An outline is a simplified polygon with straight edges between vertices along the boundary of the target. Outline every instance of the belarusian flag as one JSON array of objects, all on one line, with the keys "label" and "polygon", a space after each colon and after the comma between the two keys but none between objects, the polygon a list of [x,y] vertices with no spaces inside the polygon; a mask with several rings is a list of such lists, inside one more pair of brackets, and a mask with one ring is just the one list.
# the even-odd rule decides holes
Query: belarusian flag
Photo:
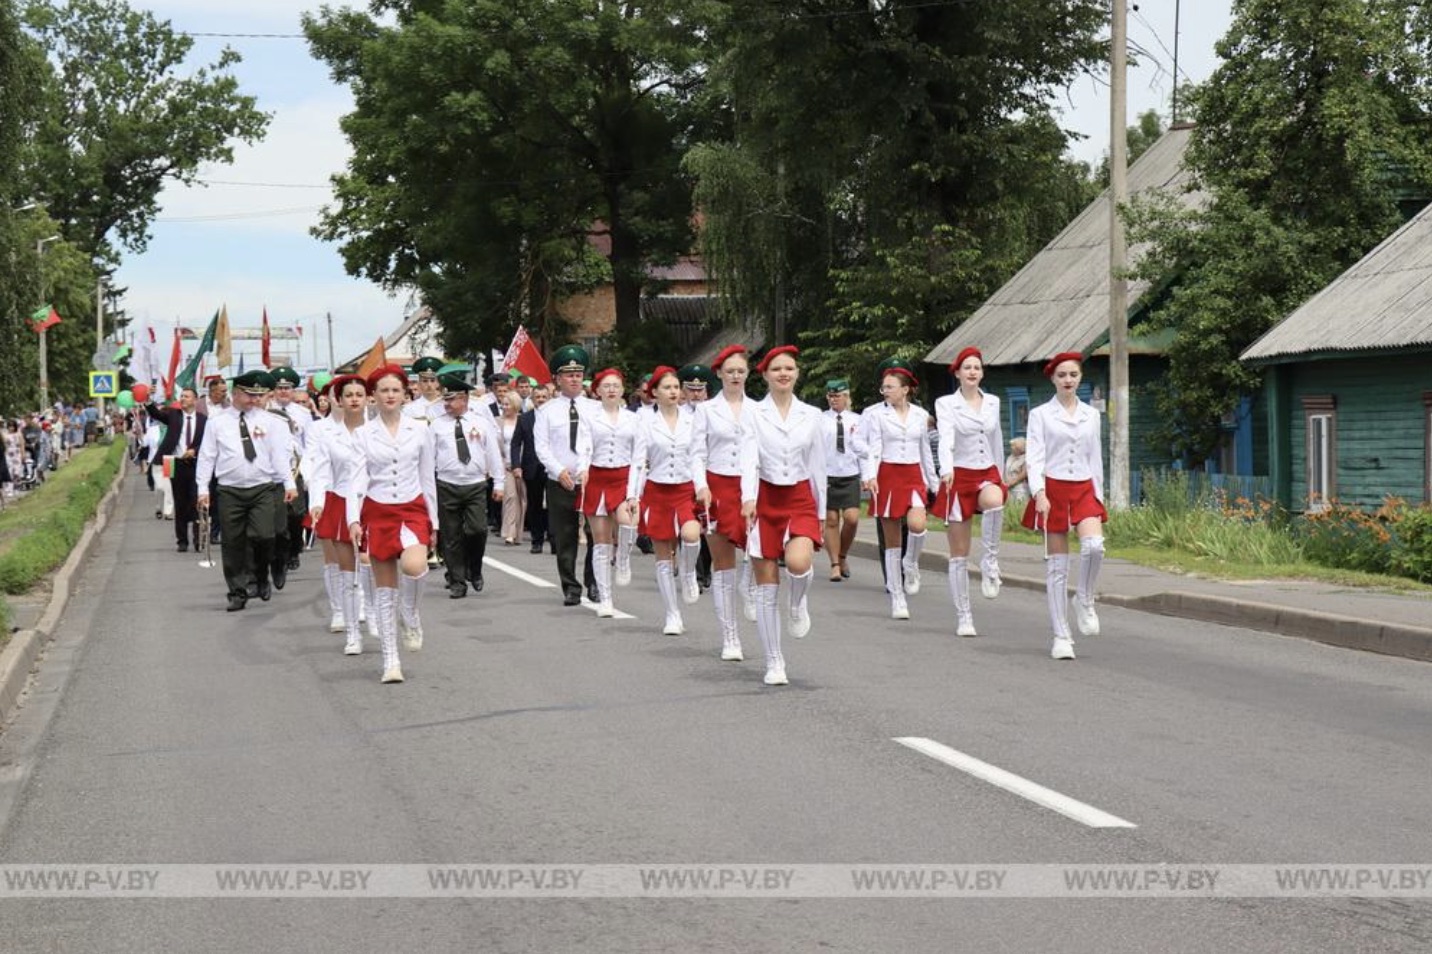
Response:
[{"label": "belarusian flag", "polygon": [[63,321],[52,305],[46,304],[32,314],[31,327],[34,332],[39,333]]}]

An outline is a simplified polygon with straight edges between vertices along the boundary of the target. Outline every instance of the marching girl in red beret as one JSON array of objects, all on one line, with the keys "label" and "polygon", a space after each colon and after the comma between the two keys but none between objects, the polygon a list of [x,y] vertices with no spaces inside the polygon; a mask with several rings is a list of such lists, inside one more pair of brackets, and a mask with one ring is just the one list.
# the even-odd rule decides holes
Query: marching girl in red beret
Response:
[{"label": "marching girl in red beret", "polygon": [[[731,345],[719,353],[711,366],[723,383],[720,394],[695,406],[693,449],[695,459],[694,476],[698,503],[705,509],[710,527],[707,539],[712,561],[711,586],[717,620],[722,634],[722,661],[743,661],[736,598],[737,587],[736,550],[746,548],[747,526],[742,512],[741,457],[744,440],[743,420],[751,403],[746,401],[745,386],[749,371],[747,349],[740,345]],[[748,561],[745,565],[748,583],[751,568]]]},{"label": "marching girl in red beret", "polygon": [[[635,413],[626,407],[624,401],[625,387],[621,371],[606,368],[593,376],[593,387],[602,407],[588,416],[593,446],[591,462],[586,477],[581,483],[579,509],[587,517],[592,533],[592,567],[599,598],[596,613],[597,617],[612,618],[615,614],[612,599],[612,567],[614,550],[618,585],[627,585],[631,578],[630,547],[635,538],[636,508],[627,500],[632,463],[646,459],[646,429]],[[618,532],[632,531],[630,539],[618,540]]]},{"label": "marching girl in red beret", "polygon": [[[700,541],[692,463],[693,416],[680,410],[681,383],[674,368],[663,366],[656,369],[647,385],[656,398],[656,413],[638,418],[644,428],[645,455],[632,461],[627,496],[639,515],[639,531],[651,539],[655,552],[657,583],[665,607],[664,635],[680,635],[685,631],[680,602],[696,603],[700,593],[694,564]],[[676,567],[677,544],[691,552],[681,562],[679,577]]]},{"label": "marching girl in red beret", "polygon": [[354,432],[354,441],[366,462],[356,470],[346,510],[350,536],[355,549],[365,549],[370,555],[375,583],[375,607],[383,656],[382,683],[403,682],[398,647],[399,616],[406,650],[421,650],[423,637],[418,604],[423,579],[428,571],[427,555],[437,521],[436,470],[427,420],[404,415],[408,378],[401,368],[390,364],[374,371],[367,382],[377,401],[378,415]]},{"label": "marching girl in red beret", "polygon": [[1073,643],[1067,620],[1068,532],[1075,528],[1080,540],[1080,572],[1074,604],[1078,628],[1083,635],[1098,635],[1100,625],[1094,608],[1095,586],[1104,551],[1102,525],[1108,518],[1103,502],[1103,471],[1100,445],[1101,417],[1090,405],[1079,400],[1076,392],[1082,379],[1082,356],[1074,351],[1058,354],[1043,369],[1055,385],[1055,398],[1030,410],[1027,434],[1027,460],[1029,487],[1033,497],[1025,511],[1023,525],[1047,533],[1046,589],[1054,637],[1051,656],[1056,659],[1075,659]]},{"label": "marching girl in red beret", "polygon": [[[938,484],[928,439],[929,413],[909,400],[917,386],[915,375],[906,368],[887,362],[882,377],[881,391],[885,403],[865,410],[867,454],[861,470],[865,487],[870,493],[870,515],[879,519],[887,548],[882,552],[892,619],[910,619],[906,596],[917,594],[920,588],[919,559],[926,539],[927,493],[935,493]],[[900,547],[902,517],[908,530],[906,552],[902,561]]]},{"label": "marching girl in red beret", "polygon": [[823,417],[819,410],[795,397],[794,390],[799,374],[797,363],[798,349],[787,345],[770,349],[757,367],[768,387],[767,397],[744,410],[750,418],[742,468],[742,512],[748,523],[748,552],[752,558],[757,594],[757,626],[766,655],[765,685],[787,685],[788,681],[781,645],[781,622],[778,601],[779,573],[778,560],[784,559],[790,586],[790,623],[792,636],[803,638],[812,628],[807,598],[813,576],[813,556],[822,546],[826,488]]},{"label": "marching girl in red beret", "polygon": [[356,558],[347,522],[347,498],[351,495],[356,472],[367,465],[353,435],[365,422],[369,390],[367,381],[358,375],[344,375],[331,380],[324,393],[331,394],[331,414],[309,428],[307,447],[301,467],[308,483],[311,519],[324,556],[324,579],[331,610],[330,631],[346,633],[344,654],[355,655],[362,653],[362,635],[360,624],[362,601],[356,577]]},{"label": "marching girl in red beret", "polygon": [[981,524],[983,549],[981,562],[982,592],[986,598],[997,598],[1000,586],[997,557],[1007,491],[1000,474],[1003,446],[999,398],[982,391],[979,385],[984,376],[982,355],[977,348],[965,348],[948,368],[959,384],[955,392],[937,399],[935,407],[939,438],[938,451],[942,481],[934,506],[936,515],[946,521],[949,550],[949,585],[957,617],[957,635],[967,637],[977,636],[971,610],[967,561],[971,545],[971,523],[976,512],[982,514]]}]

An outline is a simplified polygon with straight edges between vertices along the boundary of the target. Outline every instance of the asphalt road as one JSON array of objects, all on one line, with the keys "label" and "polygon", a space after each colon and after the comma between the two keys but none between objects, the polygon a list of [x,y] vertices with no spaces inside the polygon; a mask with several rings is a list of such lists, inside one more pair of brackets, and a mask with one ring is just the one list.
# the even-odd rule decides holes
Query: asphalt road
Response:
[{"label": "asphalt road", "polygon": [[[927,572],[909,623],[887,620],[876,564],[857,560],[851,582],[813,585],[813,634],[785,645],[791,686],[766,689],[754,627],[742,621],[747,663],[722,663],[710,598],[687,610],[687,635],[664,638],[650,559],[637,557],[635,582],[616,601],[634,620],[597,620],[589,608],[562,608],[559,592],[489,566],[485,593],[451,602],[433,573],[424,606],[426,648],[404,657],[405,685],[380,686],[377,647],[354,659],[329,632],[316,555],[272,602],[225,614],[221,573],[173,551],[171,526],[154,522],[150,497],[133,483],[84,576],[27,704],[0,737],[0,865],[871,865],[1432,865],[1432,670],[1422,663],[1339,650],[1304,641],[1103,608],[1103,636],[1078,639],[1078,661],[1050,661],[1043,594],[1009,589],[993,604],[975,595],[979,639],[956,639],[944,579]],[[1008,897],[580,898],[0,899],[0,951],[793,951],[1425,951],[1432,943],[1432,899],[1147,898]],[[1133,825],[1094,828],[894,741],[927,738]],[[525,574],[555,582],[553,558],[497,545],[489,556]]]}]

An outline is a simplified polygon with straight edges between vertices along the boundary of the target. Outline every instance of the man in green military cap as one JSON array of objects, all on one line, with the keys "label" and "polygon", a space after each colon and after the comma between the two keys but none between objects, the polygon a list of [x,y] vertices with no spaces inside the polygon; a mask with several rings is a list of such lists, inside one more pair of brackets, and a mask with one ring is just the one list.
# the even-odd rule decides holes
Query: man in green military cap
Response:
[{"label": "man in green military cap", "polygon": [[441,358],[430,356],[424,356],[416,360],[412,366],[412,371],[418,382],[418,396],[405,405],[403,413],[407,416],[428,421],[443,413],[442,387],[439,381],[439,371],[445,365]]},{"label": "man in green military cap", "polygon": [[434,454],[439,522],[439,538],[451,598],[465,598],[469,584],[478,593],[484,588],[482,568],[488,534],[488,498],[502,501],[506,475],[504,446],[499,425],[483,407],[469,407],[470,385],[463,374],[452,373],[440,376],[445,411],[429,425]]},{"label": "man in green military cap", "polygon": [[271,595],[269,571],[272,564],[275,530],[287,503],[295,499],[297,488],[291,468],[291,434],[283,419],[261,408],[260,401],[274,388],[274,378],[267,371],[257,370],[240,375],[234,382],[232,412],[210,418],[199,453],[196,478],[198,508],[205,510],[210,506],[210,478],[217,480],[216,495],[223,505],[218,510],[223,524],[221,551],[230,612],[241,610],[253,595],[267,601]]},{"label": "man in green military cap", "polygon": [[[567,345],[555,351],[548,362],[558,393],[538,410],[534,422],[533,446],[548,478],[546,490],[550,538],[554,547],[565,606],[580,605],[583,586],[577,579],[575,570],[581,515],[577,507],[580,484],[589,466],[592,454],[592,434],[588,417],[600,411],[601,403],[583,396],[583,383],[590,361],[588,353],[579,345]],[[594,588],[594,576],[588,588]]]},{"label": "man in green military cap", "polygon": [[275,384],[267,405],[269,411],[283,419],[290,431],[292,458],[290,467],[297,484],[297,495],[288,507],[276,529],[272,571],[273,588],[284,589],[287,572],[299,569],[301,554],[305,540],[304,516],[307,512],[308,502],[305,483],[299,472],[299,464],[307,448],[307,428],[313,421],[312,414],[294,399],[301,387],[302,379],[296,370],[288,366],[280,366],[269,371]]},{"label": "man in green military cap", "polygon": [[849,382],[845,379],[831,379],[826,383],[826,397],[829,409],[824,414],[823,429],[825,446],[827,483],[827,505],[824,534],[826,551],[830,561],[830,581],[839,582],[850,577],[847,557],[857,534],[862,495],[861,478],[861,464],[866,455],[865,429],[858,414],[851,407]]},{"label": "man in green military cap", "polygon": [[720,387],[719,380],[708,366],[694,362],[683,367],[676,374],[682,385],[681,406],[686,413],[694,412],[695,406],[709,399]]}]

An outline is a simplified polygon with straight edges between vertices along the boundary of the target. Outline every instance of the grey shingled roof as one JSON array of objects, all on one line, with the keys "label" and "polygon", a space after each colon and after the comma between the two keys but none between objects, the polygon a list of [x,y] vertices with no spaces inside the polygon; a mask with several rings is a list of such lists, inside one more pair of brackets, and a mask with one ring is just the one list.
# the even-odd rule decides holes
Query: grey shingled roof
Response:
[{"label": "grey shingled roof", "polygon": [[[1087,350],[1108,330],[1109,194],[1107,189],[958,328],[926,356],[927,363],[948,364],[964,346],[977,346],[982,352],[986,366],[1004,366],[1043,361],[1057,352]],[[1167,191],[1187,208],[1202,204],[1203,194],[1185,191],[1189,177],[1181,162],[1193,127],[1182,126],[1169,130],[1129,168],[1128,180],[1131,197],[1153,190]],[[1148,282],[1129,282],[1128,301],[1132,307],[1148,287]],[[1129,249],[1129,261],[1136,264],[1146,246],[1134,246]]]},{"label": "grey shingled roof", "polygon": [[1241,359],[1263,363],[1279,363],[1312,354],[1369,351],[1432,346],[1432,206],[1429,206],[1249,347]]}]

